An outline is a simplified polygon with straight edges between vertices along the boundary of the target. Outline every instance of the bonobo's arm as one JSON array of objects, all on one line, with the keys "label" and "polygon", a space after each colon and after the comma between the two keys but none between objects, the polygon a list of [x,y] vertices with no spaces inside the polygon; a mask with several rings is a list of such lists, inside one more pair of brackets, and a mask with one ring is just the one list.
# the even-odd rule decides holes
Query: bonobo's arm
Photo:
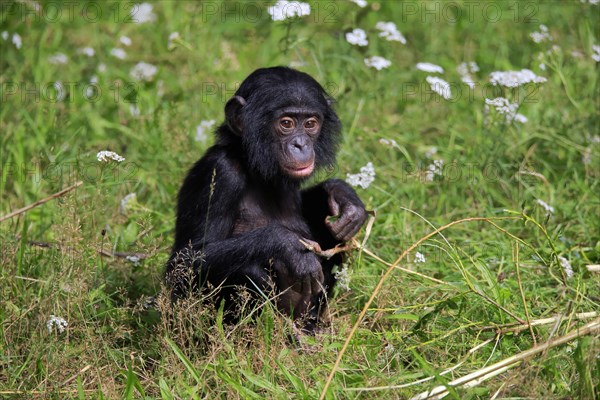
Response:
[{"label": "bonobo's arm", "polygon": [[[354,190],[344,181],[337,179],[330,179],[316,186],[307,189],[302,192],[302,209],[303,215],[316,237],[322,248],[329,248],[341,242],[349,241],[361,228],[367,218],[367,213],[364,205]],[[330,221],[329,215],[337,218]]]}]

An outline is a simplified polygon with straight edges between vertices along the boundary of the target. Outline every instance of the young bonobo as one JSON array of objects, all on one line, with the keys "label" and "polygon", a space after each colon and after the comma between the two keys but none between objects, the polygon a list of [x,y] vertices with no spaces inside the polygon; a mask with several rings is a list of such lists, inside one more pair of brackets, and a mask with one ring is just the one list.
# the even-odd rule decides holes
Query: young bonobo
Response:
[{"label": "young bonobo", "polygon": [[308,250],[302,242],[316,241],[322,249],[328,249],[350,240],[359,230],[367,218],[365,207],[352,188],[341,180],[331,179],[301,191],[301,185],[317,168],[333,166],[341,128],[340,122],[331,105],[332,101],[321,86],[309,75],[289,68],[276,67],[257,70],[247,77],[225,107],[225,121],[217,130],[217,141],[190,170],[179,192],[175,242],[167,268],[166,278],[174,300],[208,284],[219,289],[217,301],[225,300],[226,310],[231,310],[237,289],[241,284],[253,292],[276,293],[278,309],[302,322],[304,329],[313,330],[326,306],[326,297],[336,283],[331,268],[342,263],[342,256],[338,254],[329,259],[321,258]]}]

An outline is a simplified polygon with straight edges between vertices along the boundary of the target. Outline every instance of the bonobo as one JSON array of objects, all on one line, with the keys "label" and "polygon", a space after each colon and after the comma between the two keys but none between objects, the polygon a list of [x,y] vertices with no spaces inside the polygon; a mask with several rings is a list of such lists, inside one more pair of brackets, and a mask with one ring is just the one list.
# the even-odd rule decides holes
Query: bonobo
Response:
[{"label": "bonobo", "polygon": [[336,283],[332,269],[343,261],[340,253],[328,259],[321,258],[309,250],[302,242],[315,242],[325,250],[350,240],[359,230],[367,218],[365,207],[353,189],[339,179],[330,179],[310,188],[301,189],[302,183],[318,169],[334,165],[342,125],[332,107],[332,100],[310,75],[286,67],[260,68],[245,79],[235,94],[225,105],[225,121],[216,131],[217,141],[190,170],[179,192],[175,241],[167,268],[166,280],[174,300],[206,286],[218,289],[217,301],[225,301],[226,310],[232,311],[237,291],[241,285],[255,293],[275,293],[277,308],[297,320],[303,319],[304,327],[315,326],[326,307],[326,298]]}]

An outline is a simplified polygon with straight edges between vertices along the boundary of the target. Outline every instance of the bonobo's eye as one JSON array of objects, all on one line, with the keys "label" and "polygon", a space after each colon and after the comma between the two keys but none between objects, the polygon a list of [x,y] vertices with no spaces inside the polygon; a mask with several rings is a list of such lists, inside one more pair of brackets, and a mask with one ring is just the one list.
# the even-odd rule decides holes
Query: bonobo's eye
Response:
[{"label": "bonobo's eye", "polygon": [[280,126],[284,132],[287,132],[293,130],[295,126],[294,120],[292,118],[286,117],[282,117],[279,122]]},{"label": "bonobo's eye", "polygon": [[310,118],[304,122],[304,128],[312,132],[314,132],[318,130],[319,128],[319,123],[317,119],[313,118]]}]

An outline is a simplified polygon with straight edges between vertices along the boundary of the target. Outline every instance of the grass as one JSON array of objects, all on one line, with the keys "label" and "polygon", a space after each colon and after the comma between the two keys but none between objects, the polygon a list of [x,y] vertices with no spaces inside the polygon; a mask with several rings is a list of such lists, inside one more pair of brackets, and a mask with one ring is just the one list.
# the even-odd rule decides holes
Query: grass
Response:
[{"label": "grass", "polygon": [[[599,334],[596,322],[600,308],[600,279],[586,267],[600,264],[600,142],[598,67],[592,46],[600,43],[599,6],[580,2],[372,2],[364,9],[350,2],[311,2],[311,15],[288,22],[272,22],[263,2],[152,2],[157,21],[135,25],[128,18],[132,3],[42,3],[36,13],[34,1],[1,2],[0,32],[7,31],[8,40],[0,39],[0,217],[83,180],[81,187],[0,223],[0,398],[162,398],[166,399],[211,398],[408,398],[445,384],[450,398],[596,398],[600,390]],[[224,104],[244,77],[257,67],[293,64],[314,76],[337,98],[336,108],[345,128],[336,171],[321,171],[314,180],[335,176],[343,178],[371,161],[376,171],[375,182],[357,192],[376,216],[371,230],[358,235],[365,247],[350,252],[351,291],[338,290],[330,305],[330,326],[298,347],[289,345],[290,323],[267,303],[259,310],[245,307],[246,318],[236,325],[223,324],[221,311],[194,299],[172,308],[162,292],[162,273],[173,237],[175,196],[186,171],[214,140],[195,141],[196,127],[202,120],[222,121]],[[530,69],[548,81],[510,90],[489,85],[491,71]],[[432,92],[416,62],[431,62],[442,66],[454,96],[447,101]],[[493,110],[485,112],[485,98],[508,97],[529,121],[509,123]],[[457,379],[504,361],[510,368],[471,387],[453,385]],[[377,37],[376,22],[393,20],[407,40],[407,45]],[[129,72],[140,60],[158,66],[158,74],[148,82],[136,82]],[[462,83],[455,68],[463,61],[476,61],[475,90]],[[356,27],[367,30],[368,47],[350,46],[343,34]],[[366,67],[362,59],[375,54],[389,59],[393,64],[380,72]],[[127,158],[123,163],[98,163],[96,152],[109,149]],[[535,44],[528,35],[546,24],[554,40]],[[65,332],[46,328],[51,314],[67,320]],[[443,160],[443,168],[429,181],[426,172],[434,160]],[[65,65],[52,65],[47,59],[60,51],[70,58]],[[92,99],[84,96],[94,75],[99,90]],[[128,56],[124,61],[109,55],[112,48],[123,48]],[[120,211],[121,198],[136,192],[136,200]],[[61,81],[66,95],[58,101],[54,82]],[[94,47],[94,57],[79,54],[77,48]],[[11,43],[15,32],[23,38],[21,49]],[[176,30],[181,36],[169,45],[169,35]],[[119,42],[120,36],[132,38],[130,47]],[[549,214],[538,199],[554,208]],[[430,236],[447,223],[453,226]],[[134,263],[125,255],[142,256]]]}]

